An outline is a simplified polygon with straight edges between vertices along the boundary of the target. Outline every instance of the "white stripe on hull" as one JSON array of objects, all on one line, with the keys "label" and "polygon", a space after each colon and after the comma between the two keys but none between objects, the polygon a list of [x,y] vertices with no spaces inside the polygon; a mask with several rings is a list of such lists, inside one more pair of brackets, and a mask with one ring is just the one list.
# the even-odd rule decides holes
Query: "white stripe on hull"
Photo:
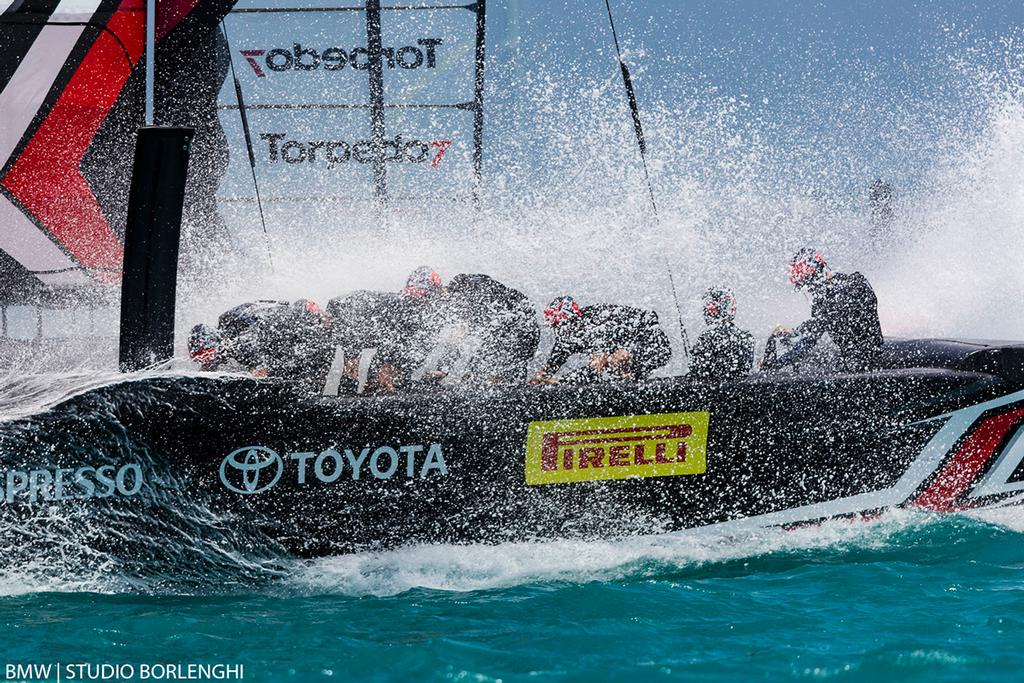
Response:
[{"label": "white stripe on hull", "polygon": [[[1024,400],[1024,390],[947,414],[934,417],[926,421],[946,419],[946,423],[931,439],[899,480],[890,488],[791,509],[709,525],[699,528],[720,531],[743,531],[761,527],[780,526],[856,514],[872,510],[895,507],[907,501],[939,467],[957,442],[985,412],[1001,406]],[[1006,450],[1004,457],[1012,451],[1018,462],[1024,455],[1024,437],[1013,440],[1020,445],[1016,449],[1012,443]],[[984,494],[979,488],[974,495]]]}]

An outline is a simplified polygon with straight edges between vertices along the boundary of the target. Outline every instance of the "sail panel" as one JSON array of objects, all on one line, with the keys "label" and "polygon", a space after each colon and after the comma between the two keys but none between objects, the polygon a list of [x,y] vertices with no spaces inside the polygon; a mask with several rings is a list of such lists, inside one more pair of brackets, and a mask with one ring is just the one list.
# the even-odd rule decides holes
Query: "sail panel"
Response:
[{"label": "sail panel", "polygon": [[[5,166],[24,137],[85,29],[84,25],[47,25],[43,23],[5,25],[5,48],[23,58],[5,60],[6,65],[15,65],[0,92],[0,110],[3,114],[4,125],[0,127],[0,166]],[[0,248],[30,271],[50,271],[44,278],[58,284],[84,284],[90,281],[84,274],[69,269],[77,268],[77,264],[13,203],[6,191],[0,197]],[[61,15],[61,21],[87,20],[92,14]],[[40,18],[44,20],[50,18],[48,13]],[[55,2],[52,10],[60,11]]]},{"label": "sail panel", "polygon": [[3,178],[3,185],[20,204],[55,237],[76,260],[99,281],[116,281],[121,265],[122,247],[107,221],[92,190],[78,167],[97,130],[117,99],[124,84],[142,55],[144,44],[144,27],[136,12],[117,11],[110,17],[105,30],[100,32],[31,139]]},{"label": "sail panel", "polygon": [[[143,66],[146,0],[21,0],[0,5],[0,127],[0,248],[41,283],[60,288],[119,282],[123,249],[120,241],[135,131],[143,122]],[[175,73],[158,77],[161,123],[177,123],[177,119],[204,115],[181,110],[196,105],[187,94],[210,71],[209,64],[188,59],[182,48],[230,9],[232,0],[161,0],[158,6],[156,33],[159,48],[170,42],[172,54],[164,54]],[[218,131],[203,131],[207,136],[199,146],[205,149],[218,142]],[[24,279],[6,269],[0,272],[0,280],[20,282]],[[197,163],[215,167],[200,154]],[[208,117],[215,120],[212,97]],[[6,300],[13,296],[8,286]]]},{"label": "sail panel", "polygon": [[[375,196],[375,156],[372,131],[366,3],[342,2],[240,0],[226,20],[232,58],[242,90],[251,131],[257,179],[264,202],[282,202],[293,208],[269,211],[269,215],[306,215],[309,222],[325,211],[335,216],[348,203],[358,215]],[[386,195],[390,201],[414,203],[471,199],[473,187],[473,139],[477,5],[436,2],[382,5],[381,20]],[[223,203],[253,198],[254,191],[234,87],[229,79],[219,97],[220,117],[231,148],[230,167],[219,194]],[[251,222],[250,214],[234,212],[239,223]]]}]

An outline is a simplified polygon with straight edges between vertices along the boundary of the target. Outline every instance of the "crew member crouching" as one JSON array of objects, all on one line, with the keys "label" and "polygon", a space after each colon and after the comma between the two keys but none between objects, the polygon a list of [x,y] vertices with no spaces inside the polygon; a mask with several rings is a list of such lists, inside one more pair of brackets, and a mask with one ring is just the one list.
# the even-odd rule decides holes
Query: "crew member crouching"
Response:
[{"label": "crew member crouching", "polygon": [[[454,277],[449,284],[444,304],[448,322],[461,328],[466,338],[474,339],[479,345],[475,353],[462,352],[467,355],[463,379],[496,383],[522,383],[527,379],[528,365],[539,347],[540,331],[536,311],[526,295],[484,274],[461,274]],[[451,365],[461,365],[458,359],[449,357],[446,362]]]},{"label": "crew member crouching", "polygon": [[216,329],[201,323],[192,328],[188,343],[190,357],[204,370],[230,369],[230,365],[235,365],[257,377],[277,377],[319,383],[329,364],[329,333],[325,318],[316,303],[310,300],[301,299],[292,303],[263,300],[239,305],[220,315]]},{"label": "crew member crouching", "polygon": [[621,380],[645,380],[653,372],[667,363],[671,357],[671,347],[654,311],[627,306],[602,304],[580,307],[572,296],[562,296],[552,301],[544,311],[545,325],[554,329],[555,343],[548,361],[531,379],[531,383],[556,383],[554,376],[574,354],[589,355],[589,366],[566,380],[591,381],[602,378]]},{"label": "crew member crouching", "polygon": [[359,290],[331,299],[326,308],[331,325],[333,347],[342,349],[344,360],[339,387],[339,393],[392,393],[409,389],[416,374],[436,344],[443,317],[442,302],[445,292],[440,276],[430,267],[422,266],[412,272],[400,292]]}]

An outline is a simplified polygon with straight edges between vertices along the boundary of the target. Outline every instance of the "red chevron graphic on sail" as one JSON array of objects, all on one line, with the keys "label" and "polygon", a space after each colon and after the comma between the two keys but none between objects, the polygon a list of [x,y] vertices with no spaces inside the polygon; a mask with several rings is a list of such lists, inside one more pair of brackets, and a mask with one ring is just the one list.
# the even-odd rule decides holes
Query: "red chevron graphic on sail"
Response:
[{"label": "red chevron graphic on sail", "polygon": [[[117,281],[121,267],[122,247],[101,209],[93,191],[79,169],[79,165],[94,136],[116,101],[134,66],[142,57],[144,46],[144,22],[139,19],[138,0],[125,0],[111,17],[106,29],[99,34],[50,111],[1,182],[21,206],[49,231],[79,263],[100,280]],[[126,52],[131,64],[125,61]]]}]

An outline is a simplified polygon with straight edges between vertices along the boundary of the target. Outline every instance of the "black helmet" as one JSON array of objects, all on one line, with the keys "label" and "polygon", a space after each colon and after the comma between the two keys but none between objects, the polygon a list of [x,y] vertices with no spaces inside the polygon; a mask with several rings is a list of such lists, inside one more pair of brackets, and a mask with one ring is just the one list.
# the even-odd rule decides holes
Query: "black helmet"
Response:
[{"label": "black helmet", "polygon": [[327,321],[327,317],[318,304],[314,301],[310,299],[299,299],[290,304],[290,311],[293,319],[297,322],[309,325],[323,324]]},{"label": "black helmet", "polygon": [[191,329],[188,341],[188,347],[190,358],[204,370],[214,370],[225,361],[220,336],[217,330],[205,324],[197,324]]},{"label": "black helmet", "polygon": [[703,313],[706,322],[730,321],[735,318],[736,310],[736,299],[732,291],[726,288],[719,288],[711,287],[702,295]]},{"label": "black helmet", "polygon": [[221,314],[218,320],[218,328],[226,338],[233,339],[250,334],[271,320],[276,318],[289,308],[289,304],[285,302],[269,300],[257,300],[259,301],[241,304]]}]

